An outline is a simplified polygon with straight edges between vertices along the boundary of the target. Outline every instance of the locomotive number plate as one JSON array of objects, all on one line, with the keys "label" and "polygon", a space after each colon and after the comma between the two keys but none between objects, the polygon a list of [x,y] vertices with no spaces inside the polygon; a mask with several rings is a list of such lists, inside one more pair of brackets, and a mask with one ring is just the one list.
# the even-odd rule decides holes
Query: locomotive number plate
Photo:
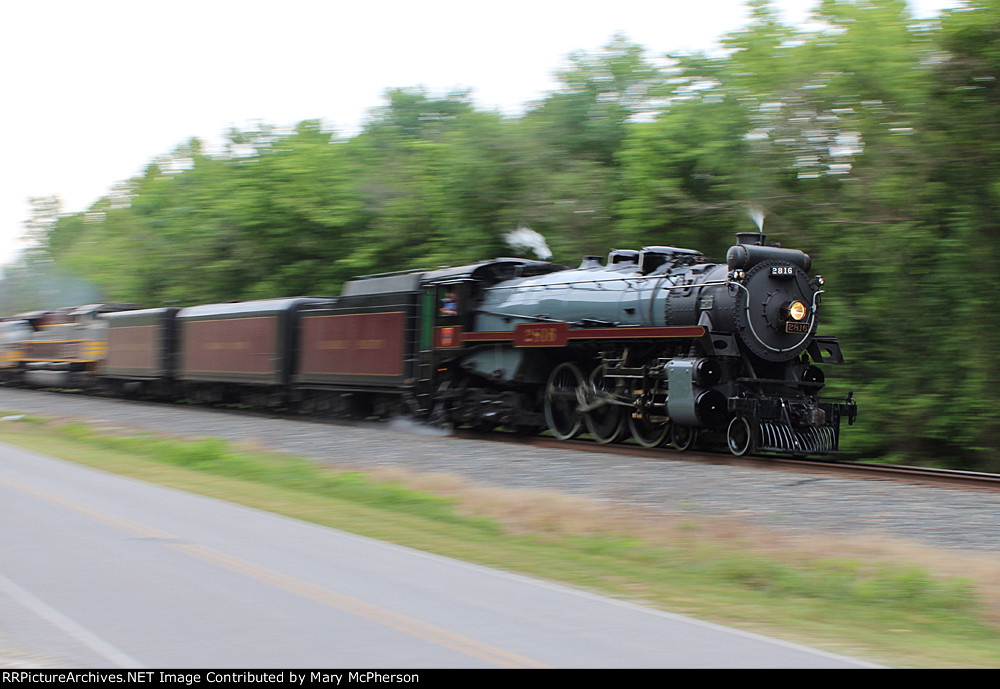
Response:
[{"label": "locomotive number plate", "polygon": [[810,330],[810,324],[804,321],[790,321],[786,323],[786,333],[807,334]]},{"label": "locomotive number plate", "polygon": [[770,276],[780,278],[789,278],[794,277],[794,268],[791,266],[770,266]]},{"label": "locomotive number plate", "polygon": [[515,329],[515,347],[562,347],[566,345],[568,337],[568,326],[564,323],[558,323],[526,324],[522,323],[517,325]]}]

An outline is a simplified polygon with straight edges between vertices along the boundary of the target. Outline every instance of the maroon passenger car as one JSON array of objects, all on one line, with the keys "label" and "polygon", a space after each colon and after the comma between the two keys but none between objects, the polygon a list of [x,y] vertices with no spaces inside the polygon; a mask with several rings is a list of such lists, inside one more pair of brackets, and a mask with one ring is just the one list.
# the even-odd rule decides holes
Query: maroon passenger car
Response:
[{"label": "maroon passenger car", "polygon": [[289,384],[297,342],[298,321],[301,308],[307,305],[323,303],[324,298],[298,297],[195,306],[181,310],[177,315],[179,349],[176,378],[182,381],[215,383],[232,383],[262,386],[285,386]]}]

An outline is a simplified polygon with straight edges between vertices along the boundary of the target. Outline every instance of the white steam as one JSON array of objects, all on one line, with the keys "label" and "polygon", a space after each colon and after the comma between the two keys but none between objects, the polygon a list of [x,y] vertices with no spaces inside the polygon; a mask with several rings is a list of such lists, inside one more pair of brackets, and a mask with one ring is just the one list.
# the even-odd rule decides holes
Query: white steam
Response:
[{"label": "white steam", "polygon": [[756,204],[751,204],[748,210],[748,214],[758,227],[760,233],[763,233],[763,227],[765,216],[765,212],[763,208]]},{"label": "white steam", "polygon": [[436,436],[443,437],[452,435],[452,429],[449,427],[443,427],[431,425],[419,422],[410,417],[402,416],[395,416],[389,422],[389,428],[394,432],[428,436]]},{"label": "white steam", "polygon": [[505,235],[505,239],[508,245],[512,248],[519,251],[532,251],[539,260],[548,260],[552,258],[552,253],[548,246],[544,237],[537,232],[525,226],[521,226]]}]

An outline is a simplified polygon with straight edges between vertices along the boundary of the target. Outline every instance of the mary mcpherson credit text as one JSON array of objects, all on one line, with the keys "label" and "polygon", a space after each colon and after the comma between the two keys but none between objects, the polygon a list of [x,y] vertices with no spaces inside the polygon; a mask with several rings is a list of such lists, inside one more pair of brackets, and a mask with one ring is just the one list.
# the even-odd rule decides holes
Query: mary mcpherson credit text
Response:
[{"label": "mary mcpherson credit text", "polygon": [[189,686],[204,684],[267,684],[301,686],[319,684],[336,686],[356,684],[383,683],[397,683],[402,684],[419,683],[419,673],[390,673],[370,671],[335,672],[331,671],[279,671],[275,672],[259,671],[206,671],[196,672],[144,671],[63,671],[41,670],[0,670],[0,684],[76,683],[93,684],[155,683],[178,684]]}]

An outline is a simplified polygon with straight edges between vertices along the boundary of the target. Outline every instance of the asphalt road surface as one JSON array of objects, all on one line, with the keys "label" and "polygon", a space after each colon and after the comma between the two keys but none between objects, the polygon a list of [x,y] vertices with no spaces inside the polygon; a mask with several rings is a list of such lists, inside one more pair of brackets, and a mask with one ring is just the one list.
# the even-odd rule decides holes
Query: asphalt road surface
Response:
[{"label": "asphalt road surface", "polygon": [[743,667],[826,668],[866,667],[857,661],[385,543],[216,500],[127,479],[0,444],[0,661],[6,648],[52,667],[344,668]]}]

